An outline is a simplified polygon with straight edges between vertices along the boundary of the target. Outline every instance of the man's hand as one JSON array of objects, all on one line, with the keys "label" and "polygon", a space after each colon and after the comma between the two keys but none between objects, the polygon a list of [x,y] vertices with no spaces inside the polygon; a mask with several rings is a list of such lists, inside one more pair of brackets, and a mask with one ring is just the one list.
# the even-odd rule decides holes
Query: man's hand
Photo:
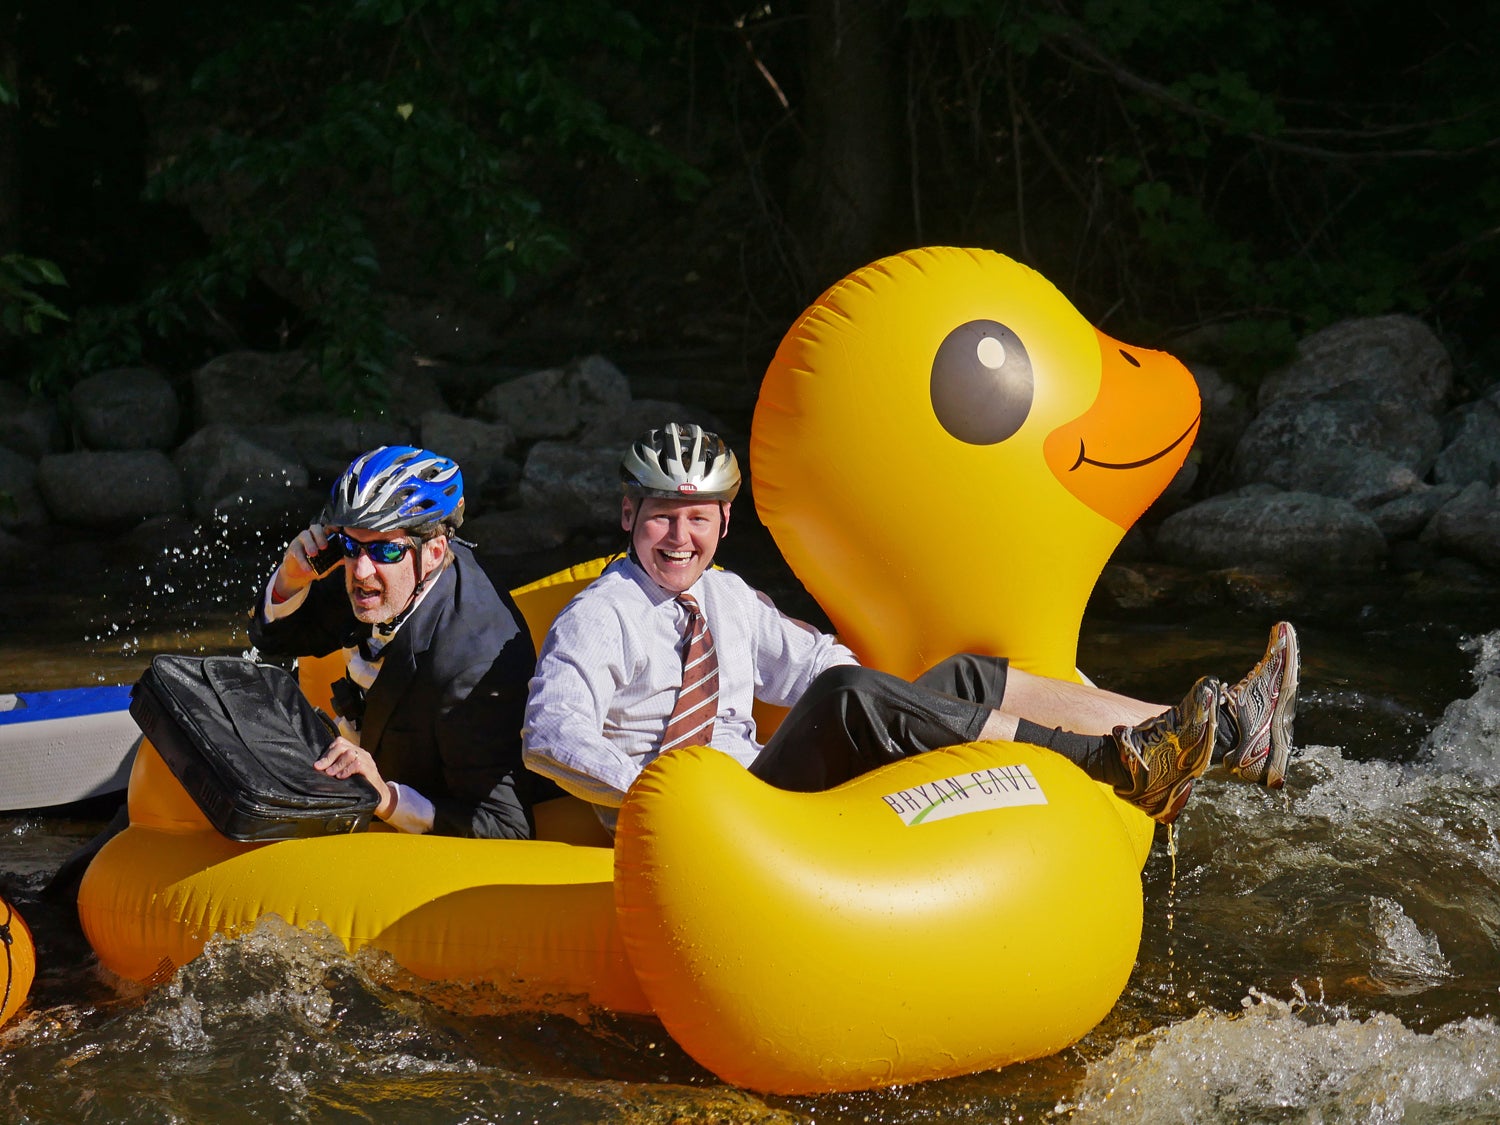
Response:
[{"label": "man's hand", "polygon": [[310,560],[329,547],[327,530],[321,523],[313,523],[290,542],[274,578],[273,595],[277,601],[283,601],[310,585],[319,576]]},{"label": "man's hand", "polygon": [[330,776],[343,779],[356,775],[363,776],[377,792],[380,799],[374,814],[384,821],[394,812],[396,805],[395,792],[382,778],[371,756],[368,752],[342,736],[337,736],[322,757],[313,763],[314,768]]}]

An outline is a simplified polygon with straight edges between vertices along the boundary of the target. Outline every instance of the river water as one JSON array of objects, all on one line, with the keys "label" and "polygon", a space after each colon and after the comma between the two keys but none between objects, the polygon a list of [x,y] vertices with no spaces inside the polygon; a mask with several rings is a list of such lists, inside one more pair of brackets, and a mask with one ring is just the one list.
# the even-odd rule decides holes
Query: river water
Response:
[{"label": "river water", "polygon": [[[110,808],[81,809],[68,816],[0,817],[0,888],[17,902],[36,934],[41,969],[26,1010],[0,1032],[0,1119],[16,1122],[935,1122],[1444,1122],[1500,1120],[1500,598],[1482,582],[1404,576],[1361,584],[1276,582],[1239,575],[1169,583],[1152,609],[1093,608],[1080,643],[1080,664],[1103,684],[1151,698],[1172,699],[1200,672],[1235,676],[1256,659],[1276,615],[1298,621],[1304,656],[1299,743],[1286,790],[1274,794],[1210,777],[1200,784],[1175,833],[1175,858],[1163,829],[1144,873],[1146,920],[1138,963],[1125,995],[1099,1028],[1061,1055],[995,1072],[883,1091],[811,1098],[767,1098],[724,1086],[685,1056],[654,1021],[585,1011],[545,1015],[513,1009],[500,994],[415,981],[378,955],[349,959],[331,939],[269,921],[239,941],[215,941],[204,956],[152,990],[113,978],[95,963],[69,908],[45,899],[40,887],[71,850],[101,828]],[[0,691],[131,681],[155,651],[234,652],[244,647],[243,611],[280,544],[218,528],[172,527],[131,542],[64,546],[41,582],[10,593],[0,615]],[[794,611],[806,612],[805,598],[753,532],[724,556]],[[563,560],[532,558],[514,563],[516,584]],[[935,940],[929,971],[947,968]],[[597,545],[572,545],[574,562]]]}]

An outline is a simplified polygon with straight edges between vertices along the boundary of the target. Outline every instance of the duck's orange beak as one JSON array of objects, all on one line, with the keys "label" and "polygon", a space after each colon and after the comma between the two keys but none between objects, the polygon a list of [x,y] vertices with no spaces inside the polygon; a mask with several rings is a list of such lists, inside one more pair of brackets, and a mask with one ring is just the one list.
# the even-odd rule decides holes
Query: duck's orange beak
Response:
[{"label": "duck's orange beak", "polygon": [[1121,527],[1128,528],[1162,492],[1185,461],[1201,421],[1201,401],[1196,384],[1186,366],[1169,354],[1126,346],[1099,332],[1101,376],[1097,399],[1085,413],[1051,432],[1044,441],[1044,456],[1053,474],[1079,501]]}]

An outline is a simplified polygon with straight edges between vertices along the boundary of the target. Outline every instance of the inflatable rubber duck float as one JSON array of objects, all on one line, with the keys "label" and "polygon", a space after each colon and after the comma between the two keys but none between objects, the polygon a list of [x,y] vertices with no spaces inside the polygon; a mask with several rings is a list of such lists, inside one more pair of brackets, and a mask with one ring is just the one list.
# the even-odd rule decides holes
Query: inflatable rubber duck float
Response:
[{"label": "inflatable rubber duck float", "polygon": [[[1143,921],[1140,875],[1154,824],[1054,754],[1011,742],[944,749],[897,762],[823,794],[780,793],[707,750],[666,754],[641,775],[620,811],[615,879],[620,925],[633,968],[661,1021],[687,1051],[722,1078],[757,1089],[789,1094],[858,1089],[972,1072],[1055,1052],[1089,1032],[1112,1008],[1132,971]],[[958,650],[1004,655],[1028,671],[1074,678],[1079,623],[1090,592],[1113,547],[1183,464],[1199,424],[1200,400],[1190,373],[1172,356],[1123,344],[1096,330],[1038,273],[992,251],[931,248],[880,260],[831,287],[790,328],[765,376],[754,418],[750,462],[756,507],[790,565],[864,663],[910,678]]]},{"label": "inflatable rubber duck float", "polygon": [[[129,785],[130,826],[101,849],[80,886],[79,918],[104,967],[136,980],[155,980],[197,956],[212,935],[243,933],[265,914],[326,926],[351,950],[377,948],[429,979],[491,980],[519,999],[570,1011],[576,999],[622,1012],[654,1012],[686,1051],[726,1081],[779,1094],[847,1090],[967,1073],[1057,1051],[1089,1031],[1114,1005],[1132,970],[1142,923],[1140,871],[1154,824],[1052,753],[1007,742],[956,747],[902,760],[823,794],[777,792],[715,751],[694,747],[658,758],[626,796],[612,850],[589,809],[572,799],[538,809],[538,841],[482,841],[376,832],[262,843],[234,843],[214,831],[147,740],[135,758]],[[756,502],[790,564],[866,663],[908,676],[958,649],[1005,654],[1030,671],[1072,676],[1083,604],[1109,552],[1183,461],[1197,424],[1197,390],[1181,364],[1098,334],[1045,279],[996,253],[932,248],[880,261],[835,285],[793,325],[768,371],[756,412],[750,457]],[[599,559],[512,592],[538,640],[561,605],[608,561]],[[337,668],[309,661],[301,669],[307,696],[321,704]]]}]

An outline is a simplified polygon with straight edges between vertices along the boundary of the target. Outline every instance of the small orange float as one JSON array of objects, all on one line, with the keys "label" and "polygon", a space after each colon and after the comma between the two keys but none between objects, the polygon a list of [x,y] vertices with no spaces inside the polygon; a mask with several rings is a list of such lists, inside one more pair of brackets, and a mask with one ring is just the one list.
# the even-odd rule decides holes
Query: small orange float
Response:
[{"label": "small orange float", "polygon": [[21,1008],[28,996],[35,974],[35,947],[32,935],[25,922],[8,901],[0,898],[0,1025],[4,1025]]}]

